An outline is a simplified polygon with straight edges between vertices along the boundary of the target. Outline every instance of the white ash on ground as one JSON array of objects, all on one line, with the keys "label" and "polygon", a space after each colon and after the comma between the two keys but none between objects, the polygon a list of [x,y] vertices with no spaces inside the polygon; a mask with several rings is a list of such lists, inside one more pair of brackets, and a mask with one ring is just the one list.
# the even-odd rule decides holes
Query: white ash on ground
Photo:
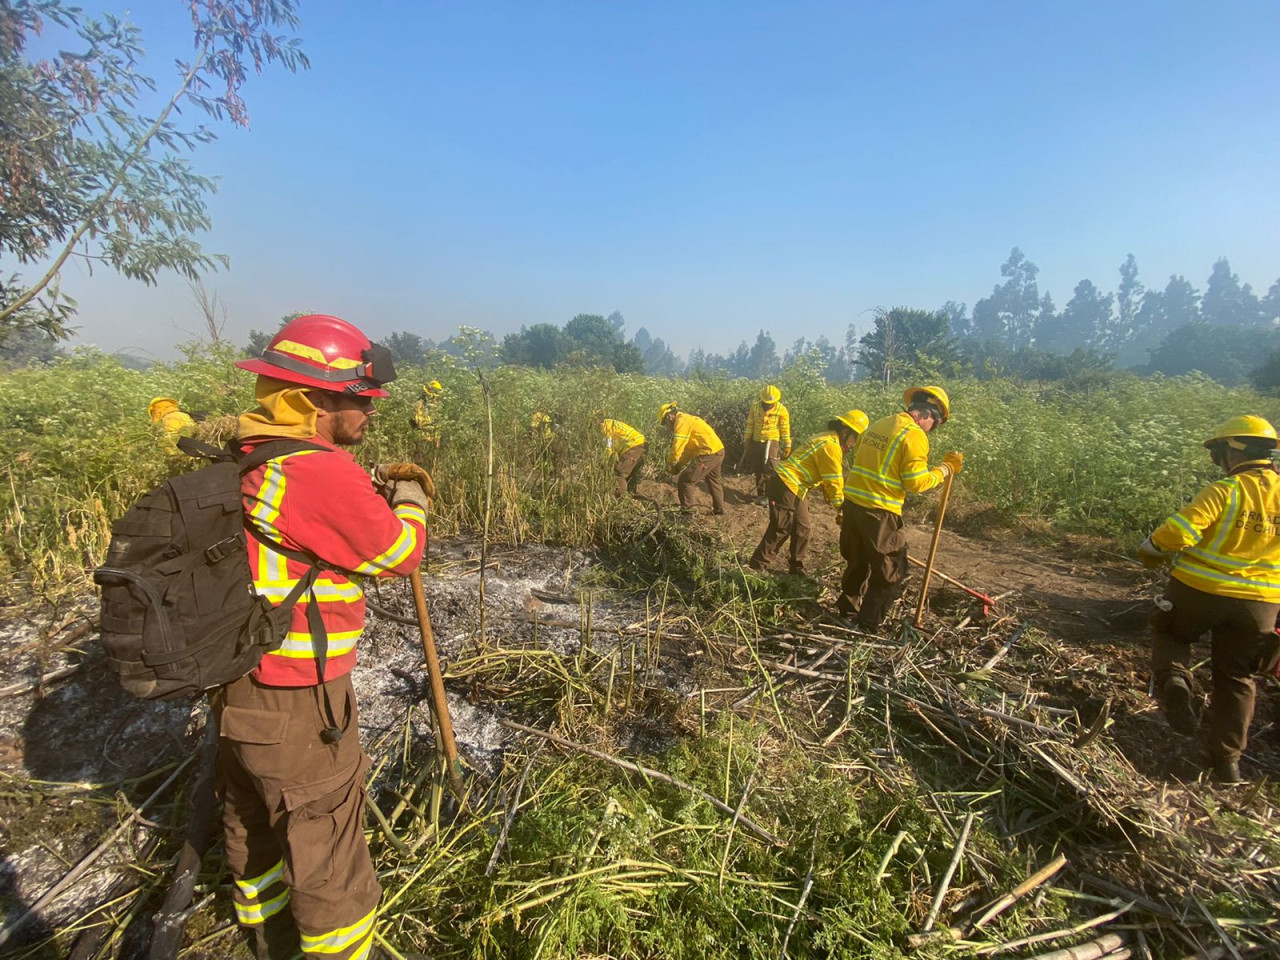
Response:
[{"label": "white ash on ground", "polygon": [[[192,754],[199,742],[205,709],[203,700],[141,701],[125,693],[105,664],[94,627],[97,599],[81,597],[72,611],[0,623],[0,685],[18,691],[0,698],[0,772],[16,786],[47,780],[73,829],[56,828],[52,835],[4,824],[0,852],[0,920],[7,926],[65,876],[69,866],[100,844],[128,813],[111,799],[123,789],[136,805],[163,781],[159,776],[139,784],[137,779]],[[445,669],[484,650],[536,647],[577,656],[586,638],[595,654],[636,675],[637,683],[678,696],[692,689],[687,667],[670,648],[655,657],[646,635],[644,602],[620,598],[590,583],[599,561],[587,552],[535,545],[493,550],[485,582],[486,630],[480,638],[479,546],[469,541],[434,542],[424,584],[433,630]],[[406,722],[416,757],[432,749],[435,735],[419,627],[370,614],[353,679],[357,691],[362,741],[374,757],[395,757],[403,750]],[[132,827],[84,876],[29,920],[13,942],[29,941],[83,916],[107,900],[133,864],[146,860],[145,849],[160,837],[152,827]],[[481,775],[496,775],[513,734],[498,724],[502,704],[477,705],[455,690],[448,691],[449,708],[460,752]],[[415,618],[407,581],[365,582],[371,600],[403,617]],[[641,717],[623,736],[623,749],[654,753],[670,742],[670,732]],[[388,764],[372,792],[375,797],[394,785],[396,764]],[[70,666],[75,671],[41,685],[37,681]]]}]

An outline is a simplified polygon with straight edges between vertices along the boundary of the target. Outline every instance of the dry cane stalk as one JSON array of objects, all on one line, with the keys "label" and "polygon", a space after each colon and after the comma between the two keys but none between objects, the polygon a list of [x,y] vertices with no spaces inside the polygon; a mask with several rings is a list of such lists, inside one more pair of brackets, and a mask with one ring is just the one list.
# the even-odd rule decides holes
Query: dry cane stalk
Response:
[{"label": "dry cane stalk", "polygon": [[927,933],[931,930],[941,909],[942,903],[961,858],[970,832],[975,815],[971,811],[966,817],[961,833],[956,845],[952,858],[942,879],[930,910],[921,932]]},{"label": "dry cane stalk", "polygon": [[1130,955],[1130,950],[1123,949],[1124,939],[1118,934],[1109,934],[1093,941],[1073,947],[1057,950],[1035,956],[1032,960],[1119,960]]},{"label": "dry cane stalk", "polygon": [[0,946],[7,942],[14,933],[34,915],[81,878],[96,861],[129,829],[142,818],[143,811],[162,795],[188,765],[196,759],[199,754],[193,753],[180,763],[163,783],[138,807],[101,843],[84,857],[59,881],[17,918],[0,930]]},{"label": "dry cane stalk", "polygon": [[972,925],[972,930],[978,930],[1028,893],[1058,873],[1067,862],[1067,857],[1060,855],[1049,864],[1033,874],[1011,892],[1003,896],[982,914]]}]

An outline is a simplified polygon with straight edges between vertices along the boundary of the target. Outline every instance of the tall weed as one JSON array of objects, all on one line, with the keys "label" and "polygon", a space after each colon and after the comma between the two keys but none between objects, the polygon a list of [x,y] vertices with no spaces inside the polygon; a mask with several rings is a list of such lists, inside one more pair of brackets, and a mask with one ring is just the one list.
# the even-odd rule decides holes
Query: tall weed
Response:
[{"label": "tall weed", "polygon": [[[1133,544],[1216,474],[1199,443],[1217,422],[1243,412],[1280,417],[1278,401],[1197,377],[1143,379],[1121,375],[1072,387],[1000,381],[950,381],[954,417],[931,437],[935,451],[960,448],[968,457],[960,486],[1005,519],[1030,518],[1072,531],[1086,531]],[[83,351],[55,363],[0,373],[0,453],[6,470],[0,481],[0,514],[4,535],[0,572],[8,584],[27,583],[23,592],[83,586],[85,570],[101,561],[112,520],[162,477],[191,467],[188,458],[164,451],[145,413],[153,396],[173,395],[184,408],[217,416],[238,413],[252,403],[252,377],[234,368],[234,351],[192,347],[182,361],[136,372],[99,353]],[[505,367],[490,371],[495,447],[494,535],[506,541],[544,539],[579,545],[594,541],[611,525],[603,442],[592,421],[596,413],[626,421],[647,434],[651,475],[663,458],[670,435],[656,424],[658,407],[667,400],[706,418],[721,435],[731,464],[740,456],[746,411],[762,384],[720,377],[658,378],[593,369],[537,370]],[[359,456],[367,462],[419,458],[434,472],[440,493],[435,527],[444,534],[478,528],[483,509],[487,432],[479,380],[463,362],[440,354],[421,368],[404,370],[383,402]],[[874,419],[900,410],[901,390],[868,383],[829,385],[802,366],[778,377],[797,440],[820,430],[832,416],[856,406]],[[425,446],[409,420],[421,385],[434,378],[445,382],[440,447]],[[554,436],[542,439],[530,425],[535,410],[551,415]]]}]

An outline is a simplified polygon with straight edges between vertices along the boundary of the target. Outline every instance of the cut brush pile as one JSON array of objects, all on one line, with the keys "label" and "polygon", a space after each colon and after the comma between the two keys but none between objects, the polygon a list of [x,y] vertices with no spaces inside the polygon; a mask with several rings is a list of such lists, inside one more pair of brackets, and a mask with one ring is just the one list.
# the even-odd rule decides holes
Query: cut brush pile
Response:
[{"label": "cut brush pile", "polygon": [[[1221,789],[1171,778],[1151,760],[1172,738],[1131,680],[1103,651],[1072,647],[1007,617],[990,624],[904,626],[876,637],[819,618],[762,623],[755,617],[783,609],[784,582],[747,576],[708,543],[646,522],[640,532],[660,555],[648,557],[648,593],[585,592],[606,573],[584,554],[535,548],[495,554],[488,589],[488,633],[477,633],[477,568],[466,548],[436,559],[427,584],[461,749],[471,761],[465,805],[453,803],[434,750],[413,628],[384,621],[373,626],[358,683],[377,814],[370,822],[384,893],[378,936],[391,957],[414,948],[434,957],[996,957],[1071,960],[1134,957],[1265,957],[1280,952],[1280,839],[1272,784]],[[124,788],[91,847],[111,832],[111,874],[92,866],[76,883],[95,883],[94,914],[60,922],[62,937],[12,949],[15,957],[62,957],[84,927],[77,957],[129,957],[163,896],[186,809],[180,802],[195,770],[157,763],[152,777]],[[218,852],[207,859],[183,957],[248,957],[231,921]],[[3,786],[11,818],[73,806],[71,790],[12,779]],[[410,609],[406,587],[384,590],[380,603],[402,614]],[[627,571],[613,568],[609,580],[627,583]]]}]

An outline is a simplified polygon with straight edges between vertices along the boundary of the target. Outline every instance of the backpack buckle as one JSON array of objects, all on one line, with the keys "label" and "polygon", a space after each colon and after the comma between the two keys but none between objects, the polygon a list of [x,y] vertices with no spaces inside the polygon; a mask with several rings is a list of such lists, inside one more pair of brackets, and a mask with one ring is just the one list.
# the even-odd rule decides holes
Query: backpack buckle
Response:
[{"label": "backpack buckle", "polygon": [[238,535],[210,544],[203,552],[205,557],[211,563],[217,564],[230,555],[232,548],[244,544],[243,535]]}]

